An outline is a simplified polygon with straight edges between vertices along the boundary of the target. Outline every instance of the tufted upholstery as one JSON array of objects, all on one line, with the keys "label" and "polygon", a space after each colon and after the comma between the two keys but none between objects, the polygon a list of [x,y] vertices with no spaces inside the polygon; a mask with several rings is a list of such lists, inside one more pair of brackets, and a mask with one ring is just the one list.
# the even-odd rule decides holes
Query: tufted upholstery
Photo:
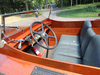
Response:
[{"label": "tufted upholstery", "polygon": [[[80,46],[70,45],[63,44],[59,42],[58,46],[55,48],[54,55],[58,54],[59,55],[63,55],[72,57],[77,58],[82,58],[83,57],[87,47],[91,39],[95,34],[93,30],[91,29],[93,28],[88,28],[84,37],[81,47]],[[65,40],[65,39],[64,38],[64,40]]]},{"label": "tufted upholstery", "polygon": [[87,29],[92,27],[91,22],[88,20],[86,20],[83,25],[80,33],[80,43],[82,43],[84,36],[87,30]]},{"label": "tufted upholstery", "polygon": [[64,44],[71,45],[80,46],[80,43],[79,36],[71,35],[61,35],[61,37],[59,41],[60,44]]},{"label": "tufted upholstery", "polygon": [[95,35],[90,42],[87,48],[84,56],[82,60],[82,63],[86,65],[88,65],[100,67],[100,35]]},{"label": "tufted upholstery", "polygon": [[52,58],[57,60],[69,62],[81,64],[81,62],[82,64],[81,59],[73,58],[74,57],[69,57],[65,55],[60,54],[56,54],[52,56]]},{"label": "tufted upholstery", "polygon": [[82,58],[84,54],[89,43],[92,38],[95,34],[95,32],[91,29],[93,28],[88,28],[85,35],[83,39],[83,42],[81,44],[81,50],[80,50],[81,52]]},{"label": "tufted upholstery", "polygon": [[83,41],[82,41],[80,46],[67,44],[66,43],[62,43],[62,41],[65,42],[63,41],[67,39],[60,40],[59,44],[58,45],[55,49],[54,53],[52,57],[52,59],[53,59],[69,62],[76,63],[88,65],[100,67],[100,35],[96,35],[94,31],[93,32],[92,28],[88,28],[85,33],[84,36]]},{"label": "tufted upholstery", "polygon": [[59,54],[57,55],[63,55],[77,58],[81,58],[81,56],[80,47],[72,45],[68,45],[60,44],[55,48],[54,54],[53,52],[53,55]]},{"label": "tufted upholstery", "polygon": [[70,35],[61,35],[61,37],[59,43],[64,44],[73,45],[80,46],[80,44],[81,44],[85,34],[87,30],[87,29],[92,27],[91,22],[88,20],[86,20],[83,25],[80,33],[80,36]]}]

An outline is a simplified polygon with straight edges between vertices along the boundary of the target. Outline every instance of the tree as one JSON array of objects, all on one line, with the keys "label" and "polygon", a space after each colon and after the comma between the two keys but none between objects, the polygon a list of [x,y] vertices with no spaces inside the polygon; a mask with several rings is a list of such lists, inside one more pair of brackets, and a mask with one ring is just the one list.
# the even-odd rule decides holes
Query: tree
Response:
[{"label": "tree", "polygon": [[1,14],[4,14],[10,11],[11,6],[12,7],[11,3],[14,1],[10,0],[0,0],[0,10]]},{"label": "tree", "polygon": [[47,9],[47,0],[45,0],[45,3]]},{"label": "tree", "polygon": [[98,2],[98,0],[97,0],[97,4]]},{"label": "tree", "polygon": [[76,6],[77,4],[77,0],[76,1]]},{"label": "tree", "polygon": [[80,4],[81,4],[81,0],[80,0]]},{"label": "tree", "polygon": [[72,6],[72,0],[71,1],[71,8]]},{"label": "tree", "polygon": [[5,13],[4,8],[4,4],[3,6],[4,1],[2,0],[0,2],[1,7],[0,5],[1,13],[2,14],[4,14]]},{"label": "tree", "polygon": [[[20,1],[25,3],[26,11],[29,11],[28,2],[32,2],[34,0],[12,0],[15,2],[16,1]],[[29,14],[26,15],[29,16]]]},{"label": "tree", "polygon": [[63,7],[63,0],[61,0],[61,7]]},{"label": "tree", "polygon": [[[25,2],[26,10],[27,11],[29,11],[28,4],[29,3]],[[27,14],[27,17],[29,17],[29,14]]]},{"label": "tree", "polygon": [[47,9],[47,4],[56,4],[56,7],[60,7],[67,6],[77,5],[78,3],[81,4],[85,4],[89,3],[100,2],[100,0],[0,0],[0,13],[4,14],[7,13],[13,12],[18,11],[16,12],[21,11],[26,11],[24,10],[29,11],[29,9],[34,7],[35,6],[39,7],[40,6],[44,8],[45,6]]},{"label": "tree", "polygon": [[94,0],[93,0],[93,4],[94,2]]},{"label": "tree", "polygon": [[38,0],[36,0],[37,6],[38,8]]}]

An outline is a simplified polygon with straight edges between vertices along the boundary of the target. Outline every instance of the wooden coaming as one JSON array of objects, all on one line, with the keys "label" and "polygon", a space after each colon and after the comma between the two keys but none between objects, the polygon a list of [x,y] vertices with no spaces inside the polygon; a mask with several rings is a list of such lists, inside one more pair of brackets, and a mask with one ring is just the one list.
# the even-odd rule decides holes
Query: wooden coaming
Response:
[{"label": "wooden coaming", "polygon": [[72,63],[60,61],[51,59],[47,59],[47,58],[40,57],[26,53],[18,50],[6,44],[1,50],[0,48],[0,53],[13,57],[23,60],[33,63],[41,65],[46,66],[53,68],[55,68],[66,71],[77,73],[80,74],[89,75],[93,74],[92,75],[100,74],[100,68],[89,66],[83,65]]},{"label": "wooden coaming", "polygon": [[[57,37],[59,43],[59,40],[62,34],[67,35],[75,35],[79,36],[80,35],[80,31],[83,25],[84,21],[56,21],[52,20],[51,28],[52,28],[55,33]],[[92,28],[96,34],[100,34],[100,20],[94,20],[96,21],[91,21],[92,27]],[[49,34],[51,34],[50,32]]]},{"label": "wooden coaming", "polygon": [[[58,70],[56,71],[61,70],[67,72],[69,72],[67,71],[80,74],[89,75],[94,75],[98,74],[99,75],[100,73],[100,68],[90,66],[78,64],[66,62],[56,60],[44,58],[42,57],[40,57],[26,53],[20,50],[16,49],[16,47],[13,47],[17,44],[19,43],[17,42],[15,42],[15,45],[11,44],[4,44],[6,45],[2,48],[0,48],[0,53],[13,57],[19,59],[24,60],[30,62],[35,64],[33,65],[42,65],[42,67],[47,66],[45,67],[50,67],[51,70],[56,69]],[[49,25],[50,23],[51,27],[55,33],[57,37],[57,38],[59,42],[60,37],[62,34],[75,35],[79,35],[80,33],[80,31],[84,21],[74,21],[72,22],[68,21],[70,22],[55,21],[48,19],[46,20],[45,20]],[[30,34],[29,32],[29,28],[27,28],[23,31],[26,32],[24,36],[23,36],[20,34],[22,34],[22,30],[19,32],[17,32],[11,35],[8,35],[12,38],[18,39],[22,38],[26,37],[25,36]],[[93,27],[92,27],[95,33],[100,34],[100,25],[99,27],[100,21],[92,21],[92,23]],[[55,44],[54,43],[54,40],[51,40],[51,45]],[[34,28],[32,29],[36,29],[39,27],[37,26]],[[49,31],[48,34],[51,34]],[[22,36],[18,36],[20,35],[21,35]],[[26,47],[25,45],[24,47]],[[16,36],[13,36],[14,35]],[[15,38],[16,37],[18,38]]]}]

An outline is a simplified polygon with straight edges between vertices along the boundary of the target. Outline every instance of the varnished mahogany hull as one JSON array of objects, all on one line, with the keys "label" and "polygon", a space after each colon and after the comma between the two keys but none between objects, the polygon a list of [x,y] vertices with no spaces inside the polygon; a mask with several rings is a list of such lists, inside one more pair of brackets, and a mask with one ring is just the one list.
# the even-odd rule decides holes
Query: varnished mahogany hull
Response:
[{"label": "varnished mahogany hull", "polygon": [[[33,63],[40,65],[45,66],[52,68],[58,69],[62,70],[66,72],[67,75],[68,72],[67,71],[80,74],[89,75],[91,74],[92,75],[100,74],[100,68],[90,66],[78,64],[66,62],[55,60],[47,58],[40,57],[26,53],[22,51],[27,45],[26,43],[23,48],[20,50],[19,51],[16,47],[17,44],[18,46],[18,42],[14,42],[16,43],[6,43],[3,48],[0,48],[0,53],[3,54],[16,58],[27,61]],[[45,23],[50,26],[51,26],[51,27],[55,33],[57,37],[59,43],[60,36],[63,34],[72,35],[79,35],[80,33],[80,31],[84,21],[71,21],[67,22],[63,21],[64,22],[60,21],[56,21],[48,19],[47,19],[43,21]],[[9,35],[9,37],[16,39],[23,38],[24,40],[25,36],[29,35],[30,35],[30,31],[28,26],[27,28],[26,28],[23,30],[20,30],[19,32],[15,32],[14,34]],[[92,27],[94,31],[96,34],[100,34],[100,22],[99,20],[97,21],[91,21],[92,25]],[[35,25],[33,29],[35,30],[38,29],[39,25]],[[52,46],[54,44],[54,40],[51,40],[50,45]],[[49,36],[51,33],[52,32],[48,32]],[[8,39],[4,39],[7,41],[8,41]],[[24,31],[25,34],[23,34],[23,31]],[[21,35],[25,35],[23,36]]]}]

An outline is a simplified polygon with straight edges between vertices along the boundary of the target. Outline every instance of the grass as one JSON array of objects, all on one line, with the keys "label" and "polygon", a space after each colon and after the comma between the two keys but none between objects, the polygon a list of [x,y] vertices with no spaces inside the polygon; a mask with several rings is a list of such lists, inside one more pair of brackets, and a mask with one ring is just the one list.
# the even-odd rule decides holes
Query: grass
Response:
[{"label": "grass", "polygon": [[68,9],[80,8],[93,7],[99,6],[100,8],[100,2],[96,3],[84,4],[75,5],[71,7],[64,7],[60,8],[61,10]]},{"label": "grass", "polygon": [[[62,17],[98,17],[98,13],[100,13],[100,2],[98,3],[82,4],[76,5],[75,5],[71,7],[64,7],[59,9],[63,10],[68,9],[72,9],[74,10],[68,10],[61,12],[58,14],[57,15],[57,16]],[[74,9],[76,8],[77,8],[79,9]]]},{"label": "grass", "polygon": [[[58,14],[57,15],[57,16],[62,17],[98,17],[98,13],[100,12],[100,8],[96,8],[92,9],[88,8],[82,8],[80,9],[68,10],[61,12]],[[97,10],[94,10],[95,9]]]}]

